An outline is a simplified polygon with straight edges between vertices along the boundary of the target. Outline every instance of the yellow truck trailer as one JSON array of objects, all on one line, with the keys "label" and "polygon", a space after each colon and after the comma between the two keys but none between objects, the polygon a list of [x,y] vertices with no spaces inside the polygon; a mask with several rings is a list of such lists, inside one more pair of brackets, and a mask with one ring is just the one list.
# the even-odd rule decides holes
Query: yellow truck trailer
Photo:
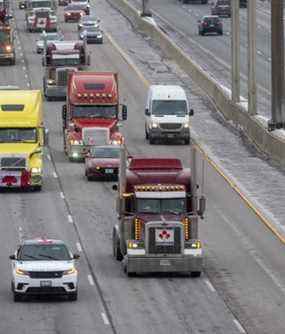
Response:
[{"label": "yellow truck trailer", "polygon": [[0,187],[11,188],[30,188],[34,190],[41,190],[42,185],[43,167],[43,146],[47,140],[46,135],[46,131],[43,125],[43,119],[42,98],[40,90],[0,90]]}]

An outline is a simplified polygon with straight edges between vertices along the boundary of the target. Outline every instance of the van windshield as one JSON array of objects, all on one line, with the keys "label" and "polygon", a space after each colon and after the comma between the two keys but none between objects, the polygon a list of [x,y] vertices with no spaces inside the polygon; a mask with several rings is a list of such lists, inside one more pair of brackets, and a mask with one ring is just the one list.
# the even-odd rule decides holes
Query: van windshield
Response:
[{"label": "van windshield", "polygon": [[73,117],[78,118],[97,118],[112,119],[116,119],[117,117],[117,105],[114,106],[110,105],[73,105],[71,108],[72,113]]},{"label": "van windshield", "polygon": [[157,116],[162,116],[173,115],[183,117],[187,114],[187,105],[185,100],[153,100],[152,107],[152,115]]}]

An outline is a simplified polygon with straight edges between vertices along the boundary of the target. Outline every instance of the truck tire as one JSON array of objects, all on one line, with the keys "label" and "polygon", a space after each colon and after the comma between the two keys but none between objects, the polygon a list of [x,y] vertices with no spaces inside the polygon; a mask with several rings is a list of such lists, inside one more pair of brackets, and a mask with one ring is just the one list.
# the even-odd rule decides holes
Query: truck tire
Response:
[{"label": "truck tire", "polygon": [[190,138],[188,138],[184,140],[185,145],[189,145],[190,143]]},{"label": "truck tire", "polygon": [[154,138],[150,137],[149,136],[149,141],[150,145],[154,145],[156,141],[155,140]]},{"label": "truck tire", "polygon": [[113,255],[117,261],[121,261],[123,260],[123,256],[121,252],[119,239],[117,235],[117,233],[114,227],[113,232]]},{"label": "truck tire", "polygon": [[194,278],[200,277],[201,275],[201,271],[194,271],[190,273],[190,276]]},{"label": "truck tire", "polygon": [[145,139],[148,140],[149,139],[149,135],[145,127]]},{"label": "truck tire", "polygon": [[76,301],[78,298],[78,291],[74,292],[73,292],[69,294],[68,295],[68,300],[71,301]]}]

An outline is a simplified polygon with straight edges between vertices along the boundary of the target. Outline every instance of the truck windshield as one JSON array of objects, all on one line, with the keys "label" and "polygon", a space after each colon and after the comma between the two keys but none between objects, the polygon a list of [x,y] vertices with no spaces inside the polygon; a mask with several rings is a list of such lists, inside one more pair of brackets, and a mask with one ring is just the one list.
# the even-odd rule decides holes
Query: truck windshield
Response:
[{"label": "truck windshield", "polygon": [[77,59],[76,57],[72,58],[60,58],[52,59],[52,65],[57,66],[75,66],[80,64],[80,60],[78,55]]},{"label": "truck windshield", "polygon": [[2,31],[0,31],[0,44],[2,44],[9,43],[10,41],[10,34],[6,32]]},{"label": "truck windshield", "polygon": [[62,244],[45,244],[41,245],[37,244],[32,244],[30,245],[24,245],[20,250],[17,258],[18,260],[27,261],[36,261],[34,260],[43,261],[48,261],[53,260],[66,261],[71,260],[71,257],[66,246]]},{"label": "truck windshield", "polygon": [[71,109],[72,115],[73,117],[78,118],[99,118],[112,119],[116,119],[117,117],[117,105],[114,106],[110,105],[73,105]]},{"label": "truck windshield", "polygon": [[169,213],[176,214],[185,213],[186,209],[186,205],[185,198],[159,199],[140,198],[138,199],[137,200],[137,211],[140,213],[152,213],[156,214]]},{"label": "truck windshield", "polygon": [[152,107],[152,114],[159,117],[162,116],[172,115],[184,117],[187,113],[187,105],[186,101],[182,100],[153,100]]},{"label": "truck windshield", "polygon": [[8,128],[10,129],[4,128],[6,129],[0,129],[0,143],[5,143],[22,142],[33,143],[37,142],[37,130],[34,128]]},{"label": "truck windshield", "polygon": [[51,8],[52,6],[52,5],[51,1],[32,1],[31,4],[31,8]]}]

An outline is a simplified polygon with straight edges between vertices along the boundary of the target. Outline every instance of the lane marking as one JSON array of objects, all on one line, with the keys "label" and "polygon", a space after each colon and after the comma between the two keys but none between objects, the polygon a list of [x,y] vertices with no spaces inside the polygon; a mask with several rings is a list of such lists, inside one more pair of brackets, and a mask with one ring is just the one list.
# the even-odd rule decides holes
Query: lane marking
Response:
[{"label": "lane marking", "polygon": [[76,246],[78,251],[81,252],[82,252],[82,247],[80,243],[78,242],[76,242]]},{"label": "lane marking", "polygon": [[206,284],[210,291],[215,292],[216,292],[216,290],[212,284],[208,279],[204,279],[205,284]]},{"label": "lane marking", "polygon": [[110,325],[110,324],[109,320],[107,316],[103,311],[101,314],[103,321],[105,325]]},{"label": "lane marking", "polygon": [[87,277],[88,278],[89,284],[92,286],[94,286],[94,282],[93,278],[89,273]]},{"label": "lane marking", "polygon": [[53,175],[53,177],[56,178],[58,178],[58,176],[56,172],[54,170]]},{"label": "lane marking", "polygon": [[19,226],[18,229],[19,241],[22,242],[23,240],[23,230],[21,226]]},{"label": "lane marking", "polygon": [[[217,171],[219,175],[223,177],[226,182],[230,185],[246,204],[269,230],[285,245],[285,237],[281,235],[281,234],[275,227],[254,205],[242,192],[238,187],[222,170],[222,168],[217,165],[208,155],[198,143],[197,146],[201,153],[212,167]],[[116,50],[120,53],[122,57],[126,62],[134,71],[142,81],[145,86],[149,87],[151,83],[146,79],[142,73],[135,64],[126,53],[114,40],[109,33],[105,33],[107,38]]]},{"label": "lane marking", "polygon": [[60,192],[60,197],[63,199],[65,199],[65,197],[63,193],[64,192]]},{"label": "lane marking", "polygon": [[237,319],[233,319],[234,324],[235,324],[238,329],[240,333],[244,333],[245,334],[246,332],[242,325],[240,323]]},{"label": "lane marking", "polygon": [[51,156],[52,155],[48,154],[47,155],[48,160],[52,161],[51,160]]},{"label": "lane marking", "polygon": [[73,218],[69,213],[68,218],[69,223],[73,223]]}]

